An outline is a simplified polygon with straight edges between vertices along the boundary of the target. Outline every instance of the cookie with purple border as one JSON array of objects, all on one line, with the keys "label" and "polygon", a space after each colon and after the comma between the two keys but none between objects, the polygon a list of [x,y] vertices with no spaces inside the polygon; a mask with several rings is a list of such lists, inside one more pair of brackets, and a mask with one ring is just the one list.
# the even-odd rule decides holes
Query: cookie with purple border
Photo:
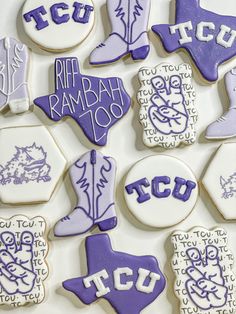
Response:
[{"label": "cookie with purple border", "polygon": [[90,64],[99,65],[114,62],[125,56],[130,54],[133,60],[143,60],[148,56],[150,49],[148,34],[148,24],[151,4],[151,0],[107,0],[107,9],[111,25],[112,25],[112,31],[104,42],[98,45],[93,51],[90,56]]},{"label": "cookie with purple border", "polygon": [[216,228],[209,230],[202,227],[196,227],[187,232],[179,231],[174,232],[172,236],[172,242],[174,246],[174,255],[172,261],[172,267],[176,276],[175,287],[175,293],[180,301],[180,314],[189,313],[207,314],[224,313],[235,313],[236,310],[235,289],[236,278],[233,272],[233,266],[234,258],[228,247],[228,239],[227,232],[221,228]]},{"label": "cookie with purple border", "polygon": [[67,290],[74,293],[83,303],[90,304],[101,298],[106,299],[112,306],[118,314],[125,314],[128,312],[134,314],[139,313],[159,296],[165,288],[166,280],[160,269],[156,258],[152,256],[143,256],[139,257],[119,252],[113,251],[109,237],[107,234],[88,236],[86,242],[86,250],[88,270],[88,275],[81,277],[67,280],[63,282],[63,287]]},{"label": "cookie with purple border", "polygon": [[48,267],[45,260],[48,250],[48,245],[44,237],[46,226],[45,218],[39,217],[35,217],[31,219],[24,216],[17,215],[9,219],[0,218],[0,244],[1,248],[0,253],[0,257],[1,261],[0,266],[0,283],[1,287],[0,294],[0,304],[10,305],[16,307],[24,305],[28,303],[40,303],[44,300],[45,294],[44,282],[48,275]]},{"label": "cookie with purple border", "polygon": [[74,209],[71,214],[61,219],[55,226],[54,231],[55,236],[66,236],[82,234],[88,231],[93,227],[97,225],[101,231],[106,231],[114,228],[117,224],[117,219],[115,210],[114,195],[114,189],[116,169],[116,164],[114,159],[104,155],[98,151],[93,150],[85,154],[70,167],[70,174],[72,184],[77,195],[78,201],[77,205]]},{"label": "cookie with purple border", "polygon": [[161,25],[153,25],[152,30],[158,35],[159,35],[167,52],[171,53],[181,48],[186,49],[192,58],[203,77],[208,81],[216,81],[218,78],[218,66],[236,55],[236,17],[220,15],[204,9],[200,5],[200,0],[176,0],[176,17],[174,25],[165,24]]},{"label": "cookie with purple border", "polygon": [[82,129],[84,133],[91,142],[97,145],[102,146],[106,145],[108,132],[110,128],[124,116],[130,108],[131,100],[124,87],[121,79],[117,77],[103,78],[84,75],[80,73],[78,59],[74,57],[60,58],[55,60],[55,84],[56,90],[53,94],[36,98],[34,104],[41,108],[51,120],[58,121],[69,115]]}]

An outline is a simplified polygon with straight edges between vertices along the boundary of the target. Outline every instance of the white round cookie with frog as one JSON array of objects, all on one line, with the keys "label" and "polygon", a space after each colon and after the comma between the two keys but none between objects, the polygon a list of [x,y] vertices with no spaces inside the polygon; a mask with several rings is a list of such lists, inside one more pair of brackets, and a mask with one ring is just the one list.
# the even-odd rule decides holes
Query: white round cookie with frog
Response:
[{"label": "white round cookie with frog", "polygon": [[127,176],[125,183],[125,198],[128,206],[133,215],[140,221],[146,225],[161,228],[174,225],[185,219],[191,212],[198,198],[198,183],[193,173],[188,166],[178,159],[176,158],[164,155],[155,155],[141,160],[132,167]]},{"label": "white round cookie with frog", "polygon": [[164,63],[154,68],[143,67],[139,71],[139,79],[141,86],[138,92],[137,97],[139,103],[141,107],[139,115],[139,119],[143,127],[143,140],[145,145],[149,147],[160,146],[167,149],[176,147],[182,143],[189,145],[194,143],[196,138],[196,132],[195,125],[198,119],[198,115],[195,106],[195,92],[192,83],[192,68],[187,64],[175,65]]},{"label": "white round cookie with frog", "polygon": [[48,275],[48,268],[45,260],[48,250],[48,245],[44,237],[46,226],[45,220],[41,217],[35,217],[31,219],[24,216],[15,216],[7,220],[0,218],[0,257],[1,261],[0,266],[0,304],[10,305],[16,307],[21,306],[27,303],[41,303],[45,296],[44,285],[43,283],[46,279]]},{"label": "white round cookie with frog", "polygon": [[57,0],[26,0],[25,5],[24,3],[22,14],[24,29],[28,36],[37,44],[46,50],[53,51],[64,51],[72,48],[79,44],[88,36],[94,25],[94,8],[92,0],[78,0],[80,1],[68,0],[59,1]]},{"label": "white round cookie with frog", "polygon": [[43,126],[37,126],[33,127],[19,127],[0,129],[0,198],[3,203],[9,203],[13,204],[22,203],[35,203],[48,201],[66,167],[66,161],[57,145],[47,129]]},{"label": "white round cookie with frog", "polygon": [[202,181],[204,186],[217,208],[226,220],[236,219],[236,143],[225,143],[218,149],[207,170],[204,176]]},{"label": "white round cookie with frog", "polygon": [[200,227],[196,227],[188,232],[176,231],[172,236],[172,242],[174,246],[174,254],[172,262],[172,267],[176,276],[175,286],[174,287],[176,296],[180,299],[180,314],[188,313],[207,314],[218,314],[223,313],[228,314],[236,312],[235,288],[236,277],[232,270],[233,266],[234,258],[227,245],[228,238],[225,230],[221,228],[217,228],[210,230]]}]

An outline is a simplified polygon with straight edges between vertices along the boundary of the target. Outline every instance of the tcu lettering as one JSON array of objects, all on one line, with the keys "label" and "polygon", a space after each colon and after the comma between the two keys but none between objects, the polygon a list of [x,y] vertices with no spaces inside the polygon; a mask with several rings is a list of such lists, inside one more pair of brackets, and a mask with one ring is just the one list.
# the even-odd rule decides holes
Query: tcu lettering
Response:
[{"label": "tcu lettering", "polygon": [[[166,176],[157,176],[153,178],[151,184],[151,192],[154,197],[159,198],[168,198],[172,194],[173,197],[184,202],[188,201],[190,197],[192,192],[196,187],[196,183],[192,181],[183,179],[184,178],[176,177],[174,180],[175,183],[173,191],[167,187],[171,182],[170,177]],[[149,193],[145,192],[144,189],[150,186],[150,183],[147,178],[143,178],[126,186],[125,188],[128,194],[133,194],[135,190],[138,195],[137,202],[142,203],[147,201],[152,198]]]},{"label": "tcu lettering", "polygon": [[[225,25],[221,25],[219,31],[217,35],[214,34],[216,29],[215,24],[212,22],[203,21],[199,23],[198,23],[196,27],[195,33],[196,37],[199,41],[206,42],[212,41],[215,36],[216,40],[216,43],[220,45],[225,48],[231,48],[235,41],[236,37],[236,30],[232,30],[232,29]],[[187,21],[187,22],[177,24],[169,27],[170,31],[172,35],[177,33],[178,31],[180,37],[179,42],[180,45],[186,44],[192,42],[191,31],[193,31],[193,26],[191,21]]]},{"label": "tcu lettering", "polygon": [[[144,293],[149,294],[153,292],[156,284],[156,282],[160,280],[160,275],[145,269],[139,267],[138,272],[138,277],[135,286],[138,291]],[[133,276],[133,270],[128,267],[124,267],[122,268],[118,268],[113,271],[114,287],[117,290],[121,291],[125,291],[129,290],[133,287],[134,283],[130,277]],[[104,296],[110,292],[111,292],[110,288],[105,286],[103,280],[109,279],[109,275],[105,269],[103,270],[83,279],[84,285],[87,289],[90,288],[92,283],[94,284],[97,290],[96,295],[97,298]],[[147,285],[143,283],[148,280],[149,284]],[[122,281],[120,280],[122,276]]]},{"label": "tcu lettering", "polygon": [[[63,2],[62,2],[54,4],[50,8],[50,12],[52,20],[54,23],[59,24],[67,23],[70,19],[71,17],[75,21],[73,22],[85,24],[89,22],[89,20],[91,12],[93,12],[94,8],[92,6],[83,4],[78,2],[74,2],[73,7],[74,8],[73,12],[72,17],[67,13],[65,13],[69,10],[69,5]],[[33,20],[35,21],[37,30],[41,30],[49,26],[49,24],[48,20],[42,17],[48,14],[48,13],[43,5],[39,7],[24,14],[24,18],[26,22],[30,22]]]}]

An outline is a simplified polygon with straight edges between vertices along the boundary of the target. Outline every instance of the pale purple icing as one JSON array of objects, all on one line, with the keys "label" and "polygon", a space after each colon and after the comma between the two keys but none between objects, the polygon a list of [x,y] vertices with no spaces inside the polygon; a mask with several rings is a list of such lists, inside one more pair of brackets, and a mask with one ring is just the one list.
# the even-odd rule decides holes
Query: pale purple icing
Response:
[{"label": "pale purple icing", "polygon": [[183,36],[180,33],[179,29],[173,29],[173,25],[166,24],[153,26],[152,29],[161,39],[165,48],[168,52],[172,52],[178,49],[183,48],[187,50],[193,59],[204,78],[209,81],[216,81],[218,78],[218,66],[236,55],[236,17],[220,15],[201,8],[200,4],[200,0],[178,0],[176,3],[176,20],[175,25],[186,23],[182,30],[185,35],[182,43]]},{"label": "pale purple icing", "polygon": [[234,68],[225,75],[225,84],[228,95],[229,96],[230,104],[228,111],[221,117],[211,124],[208,127],[206,131],[206,138],[209,139],[221,139],[230,138],[236,136],[236,69]]},{"label": "pale purple icing", "polygon": [[112,27],[112,31],[108,38],[93,51],[90,56],[90,64],[104,64],[117,61],[122,57],[130,53],[133,60],[145,59],[149,53],[150,49],[149,41],[147,33],[148,23],[150,8],[150,0],[107,0],[107,10]]},{"label": "pale purple icing", "polygon": [[[139,314],[145,307],[151,303],[161,294],[165,287],[166,282],[165,278],[160,269],[157,261],[154,256],[142,256],[140,257],[119,252],[113,251],[109,237],[107,234],[88,236],[86,242],[86,248],[88,271],[87,276],[67,280],[63,282],[63,287],[72,292],[81,299],[84,304],[91,304],[100,297],[96,295],[97,290],[94,282],[90,282],[86,289],[86,281],[88,281],[88,277],[102,271],[106,278],[100,278],[107,292],[101,296],[108,301],[118,314]],[[115,273],[118,269],[124,269],[131,272],[129,274],[121,271],[121,274],[118,278],[121,285],[116,285]],[[141,277],[140,272],[145,271],[144,280],[140,281]]]},{"label": "pale purple icing", "polygon": [[57,236],[67,236],[81,234],[86,232],[96,225],[98,226],[101,231],[105,231],[114,228],[117,223],[114,200],[114,189],[116,166],[114,159],[104,156],[99,151],[92,150],[81,157],[70,169],[70,174],[73,186],[78,198],[78,204],[70,215],[63,218],[57,223],[54,229],[54,234]]},{"label": "pale purple icing", "polygon": [[60,121],[64,116],[69,116],[75,120],[81,127],[84,133],[91,142],[97,145],[102,146],[106,145],[108,132],[110,128],[126,114],[130,107],[131,100],[124,88],[122,80],[117,77],[103,78],[82,75],[79,68],[78,59],[74,57],[60,58],[55,60],[55,84],[56,90],[54,94],[41,97],[35,99],[34,103],[42,109],[52,121]]},{"label": "pale purple icing", "polygon": [[0,109],[4,108],[7,105],[11,102],[20,101],[28,103],[29,96],[27,86],[27,75],[29,55],[28,50],[26,46],[20,42],[12,38],[7,37],[0,40]]}]

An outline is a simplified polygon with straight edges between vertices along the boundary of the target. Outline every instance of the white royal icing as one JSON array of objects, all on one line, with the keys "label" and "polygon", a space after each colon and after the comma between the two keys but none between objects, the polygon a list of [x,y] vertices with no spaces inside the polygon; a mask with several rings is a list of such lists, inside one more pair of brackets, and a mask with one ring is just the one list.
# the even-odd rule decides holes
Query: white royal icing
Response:
[{"label": "white royal icing", "polygon": [[148,68],[144,67],[139,70],[139,79],[141,86],[137,95],[137,99],[140,105],[139,119],[143,127],[143,140],[145,145],[149,147],[160,146],[164,148],[173,148],[183,143],[187,145],[194,144],[196,137],[196,132],[195,125],[198,119],[198,115],[195,106],[195,92],[192,83],[192,72],[191,67],[187,64],[175,65],[164,63],[154,68]]},{"label": "white royal icing", "polygon": [[57,145],[47,129],[43,126],[34,126],[30,127],[24,127],[6,128],[0,130],[0,198],[3,203],[31,203],[48,201],[65,169],[66,165],[66,161]]},{"label": "white royal icing", "polygon": [[35,217],[31,219],[18,215],[6,220],[1,218],[0,219],[0,244],[1,248],[0,253],[1,259],[0,270],[0,283],[1,287],[0,292],[0,304],[6,304],[16,307],[21,306],[27,303],[40,303],[43,301],[45,294],[43,281],[44,282],[48,275],[48,268],[45,260],[48,250],[48,245],[44,237],[46,226],[45,220],[41,217]]},{"label": "white royal icing", "polygon": [[[82,42],[89,34],[94,24],[94,8],[92,0],[81,0],[77,1],[71,0],[65,0],[61,1],[55,0],[26,0],[23,8],[22,17],[25,31],[30,38],[41,47],[47,50],[57,51],[70,49]],[[37,8],[38,12],[34,12]]]},{"label": "white royal icing", "polygon": [[234,258],[227,245],[228,236],[225,230],[221,228],[217,228],[210,230],[200,227],[196,227],[188,232],[176,231],[172,236],[172,241],[174,248],[174,255],[172,261],[172,267],[176,276],[175,286],[174,287],[176,296],[180,299],[180,314],[190,313],[205,314],[228,313],[235,313],[236,304],[235,297],[235,275],[232,270]]},{"label": "white royal icing", "polygon": [[89,288],[91,287],[91,283],[95,283],[94,284],[97,290],[96,295],[98,298],[103,296],[109,293],[110,291],[110,290],[107,286],[106,288],[102,280],[110,278],[106,270],[104,268],[103,270],[92,275],[83,279],[84,286],[87,288]]},{"label": "white royal icing", "polygon": [[146,225],[154,227],[166,227],[174,225],[180,222],[188,216],[192,210],[198,198],[198,186],[196,178],[190,169],[183,162],[176,158],[164,155],[155,155],[141,160],[132,167],[127,176],[125,183],[125,198],[128,206],[133,215],[139,220]]},{"label": "white royal icing", "polygon": [[204,186],[217,208],[221,213],[225,219],[236,219],[236,161],[236,143],[227,143],[220,146],[209,166],[204,176],[202,181]]}]

